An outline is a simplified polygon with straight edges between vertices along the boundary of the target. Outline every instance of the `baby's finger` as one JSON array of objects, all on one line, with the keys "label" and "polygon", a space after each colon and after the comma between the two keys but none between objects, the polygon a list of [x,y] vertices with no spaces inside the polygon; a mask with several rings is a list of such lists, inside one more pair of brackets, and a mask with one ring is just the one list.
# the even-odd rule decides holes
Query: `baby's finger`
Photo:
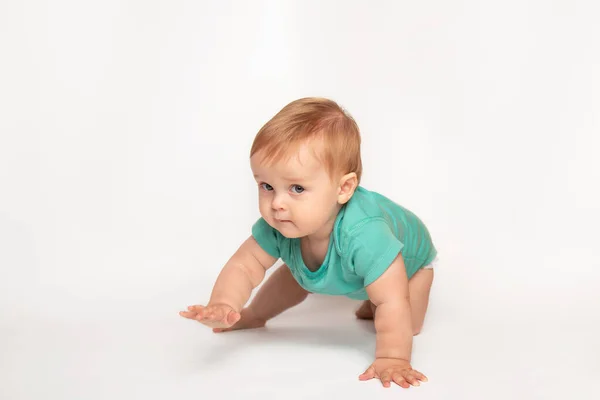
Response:
[{"label": "baby's finger", "polygon": [[193,311],[196,315],[192,318],[194,319],[201,322],[208,318],[208,310],[205,308],[201,308],[203,309],[195,309],[198,311]]},{"label": "baby's finger", "polygon": [[237,312],[233,311],[232,311],[227,315],[226,319],[226,323],[230,325],[232,325],[239,321],[241,317],[241,314]]},{"label": "baby's finger", "polygon": [[359,380],[366,380],[373,379],[375,376],[375,371],[374,367],[370,366],[365,372],[359,376]]},{"label": "baby's finger", "polygon": [[195,319],[195,316],[198,314],[195,312],[186,311],[182,311],[178,314],[181,316],[185,318],[191,319]]},{"label": "baby's finger", "polygon": [[197,313],[200,312],[206,308],[205,306],[199,305],[191,305],[193,306],[188,306],[188,311],[195,312]]},{"label": "baby's finger", "polygon": [[391,375],[389,371],[387,370],[380,374],[380,379],[384,387],[390,387]]},{"label": "baby's finger", "polygon": [[415,372],[410,370],[406,372],[404,372],[404,377],[408,383],[409,382],[411,385],[416,386],[420,386],[420,383],[413,372]]},{"label": "baby's finger", "polygon": [[203,322],[207,320],[212,320],[210,316],[210,312],[206,310],[204,310],[202,311],[197,313],[194,319],[198,321]]},{"label": "baby's finger", "polygon": [[401,373],[396,372],[396,373],[393,374],[393,381],[400,386],[405,389],[410,388],[410,384],[405,380]]},{"label": "baby's finger", "polygon": [[423,382],[428,382],[428,378],[423,374],[416,370],[412,370],[412,374],[419,380]]}]

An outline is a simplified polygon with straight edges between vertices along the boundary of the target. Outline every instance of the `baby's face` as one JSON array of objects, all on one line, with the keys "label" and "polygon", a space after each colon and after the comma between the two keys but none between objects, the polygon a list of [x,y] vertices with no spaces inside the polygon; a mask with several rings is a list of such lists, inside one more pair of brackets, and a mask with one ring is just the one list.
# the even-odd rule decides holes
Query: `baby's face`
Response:
[{"label": "baby's face", "polygon": [[338,187],[331,179],[325,168],[316,157],[308,145],[304,145],[299,150],[298,154],[293,156],[288,160],[266,165],[262,161],[260,153],[255,154],[251,159],[251,167],[258,185],[259,195],[259,207],[261,215],[269,225],[276,229],[284,236],[290,238],[297,238],[319,233],[326,227],[331,227],[339,209],[338,198]]}]

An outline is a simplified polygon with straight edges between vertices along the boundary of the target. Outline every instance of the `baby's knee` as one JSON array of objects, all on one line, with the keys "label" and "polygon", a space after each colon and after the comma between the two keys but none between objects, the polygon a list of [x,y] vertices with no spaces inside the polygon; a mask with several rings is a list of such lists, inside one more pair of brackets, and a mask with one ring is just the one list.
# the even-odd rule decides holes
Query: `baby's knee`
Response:
[{"label": "baby's knee", "polygon": [[422,329],[422,325],[420,326],[413,326],[413,336],[416,336],[420,334]]}]

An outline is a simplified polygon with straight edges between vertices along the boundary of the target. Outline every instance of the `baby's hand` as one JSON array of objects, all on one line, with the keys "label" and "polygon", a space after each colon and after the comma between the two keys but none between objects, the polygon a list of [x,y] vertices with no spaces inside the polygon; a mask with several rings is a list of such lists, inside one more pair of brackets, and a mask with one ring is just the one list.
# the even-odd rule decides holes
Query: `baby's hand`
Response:
[{"label": "baby's hand", "polygon": [[408,388],[411,386],[420,386],[420,381],[427,382],[427,378],[421,373],[413,369],[408,361],[400,359],[388,358],[377,358],[373,364],[358,378],[361,380],[368,380],[374,378],[379,378],[381,381],[384,387],[390,387],[391,380],[403,388]]},{"label": "baby's hand", "polygon": [[207,326],[213,328],[229,328],[241,318],[240,313],[235,311],[233,308],[225,304],[210,304],[207,306],[197,305],[188,307],[188,311],[181,311],[179,314],[183,317],[198,321]]}]

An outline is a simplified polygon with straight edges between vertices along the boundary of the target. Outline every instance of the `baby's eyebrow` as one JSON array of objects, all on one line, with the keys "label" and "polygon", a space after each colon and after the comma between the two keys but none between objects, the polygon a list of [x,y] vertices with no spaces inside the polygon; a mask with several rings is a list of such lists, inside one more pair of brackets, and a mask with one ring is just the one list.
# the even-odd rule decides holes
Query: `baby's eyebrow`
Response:
[{"label": "baby's eyebrow", "polygon": [[283,179],[292,182],[302,182],[307,180],[307,178],[297,177],[283,177]]},{"label": "baby's eyebrow", "polygon": [[[282,177],[282,179],[283,179],[290,182],[304,182],[308,180],[308,178],[304,177],[295,177],[292,176],[288,177]],[[253,174],[254,178],[256,178],[260,179],[260,176],[257,174]]]}]

